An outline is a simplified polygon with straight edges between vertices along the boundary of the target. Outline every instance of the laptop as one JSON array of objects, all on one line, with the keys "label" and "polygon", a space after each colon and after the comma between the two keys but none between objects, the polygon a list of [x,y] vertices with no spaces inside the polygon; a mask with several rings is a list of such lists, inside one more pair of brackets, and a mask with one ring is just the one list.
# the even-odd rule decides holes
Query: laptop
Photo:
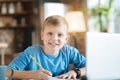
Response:
[{"label": "laptop", "polygon": [[87,79],[90,80],[116,80],[114,79],[120,80],[120,34],[106,33],[97,33],[87,32],[86,35],[86,56],[87,60],[86,67],[86,71]]}]

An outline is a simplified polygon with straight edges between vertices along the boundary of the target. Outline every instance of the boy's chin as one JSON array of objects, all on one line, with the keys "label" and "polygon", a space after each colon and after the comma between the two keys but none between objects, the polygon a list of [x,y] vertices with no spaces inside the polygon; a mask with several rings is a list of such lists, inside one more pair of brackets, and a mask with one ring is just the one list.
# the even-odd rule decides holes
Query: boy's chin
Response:
[{"label": "boy's chin", "polygon": [[59,50],[58,51],[64,46],[60,45],[56,45],[56,46],[49,45],[49,49],[55,51]]},{"label": "boy's chin", "polygon": [[55,48],[51,48],[51,50],[55,51],[59,51],[61,49],[57,47],[53,47]]}]

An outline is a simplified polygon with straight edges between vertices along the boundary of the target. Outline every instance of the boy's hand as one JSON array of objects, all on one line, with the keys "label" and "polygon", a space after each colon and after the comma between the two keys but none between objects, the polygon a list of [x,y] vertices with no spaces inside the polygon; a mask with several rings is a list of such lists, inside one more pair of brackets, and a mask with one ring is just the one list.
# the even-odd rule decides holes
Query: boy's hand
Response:
[{"label": "boy's hand", "polygon": [[70,70],[70,71],[64,74],[57,76],[58,78],[67,79],[76,79],[77,74],[76,73],[74,70]]},{"label": "boy's hand", "polygon": [[52,78],[52,73],[46,70],[36,70],[38,71],[34,71],[33,74],[33,78],[37,80],[51,80]]}]

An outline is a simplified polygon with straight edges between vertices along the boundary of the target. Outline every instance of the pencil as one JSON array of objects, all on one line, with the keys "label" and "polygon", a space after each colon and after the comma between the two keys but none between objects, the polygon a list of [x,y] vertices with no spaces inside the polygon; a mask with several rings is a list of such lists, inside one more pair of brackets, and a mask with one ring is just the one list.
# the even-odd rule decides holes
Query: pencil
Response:
[{"label": "pencil", "polygon": [[43,69],[43,67],[33,58],[30,54],[30,58],[41,68],[39,69]]}]

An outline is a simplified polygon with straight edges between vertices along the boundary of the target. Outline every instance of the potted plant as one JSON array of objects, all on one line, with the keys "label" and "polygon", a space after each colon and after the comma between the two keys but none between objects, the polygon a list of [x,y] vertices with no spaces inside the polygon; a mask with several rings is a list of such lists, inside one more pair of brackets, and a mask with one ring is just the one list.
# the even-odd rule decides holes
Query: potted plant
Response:
[{"label": "potted plant", "polygon": [[100,2],[100,0],[98,1],[98,5],[91,9],[90,10],[90,17],[92,17],[93,19],[93,17],[97,19],[94,26],[96,27],[94,28],[99,27],[100,31],[103,32],[107,32],[109,25],[110,17],[110,13],[112,8],[112,4],[113,0],[109,0],[108,6],[102,6]]}]

